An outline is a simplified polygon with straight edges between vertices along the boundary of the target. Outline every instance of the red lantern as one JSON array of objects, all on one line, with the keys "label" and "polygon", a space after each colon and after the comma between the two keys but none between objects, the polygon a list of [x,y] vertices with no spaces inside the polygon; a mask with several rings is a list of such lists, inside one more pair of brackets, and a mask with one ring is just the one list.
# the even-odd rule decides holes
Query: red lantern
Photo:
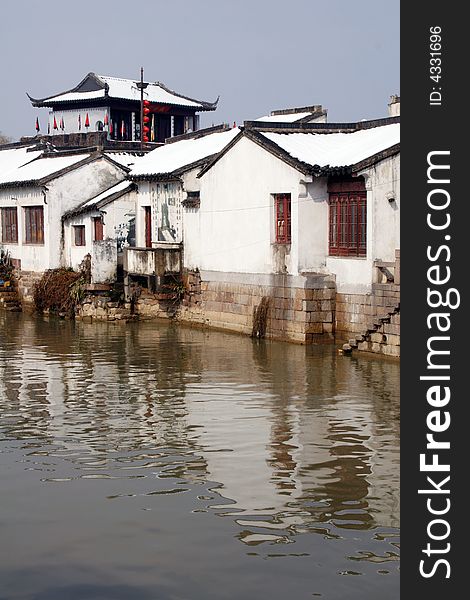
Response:
[{"label": "red lantern", "polygon": [[150,130],[149,127],[145,126],[143,127],[144,135],[147,135],[148,134]]},{"label": "red lantern", "polygon": [[108,113],[105,113],[104,120],[104,124],[106,127],[109,123]]},{"label": "red lantern", "polygon": [[146,115],[145,117],[144,115],[143,121],[144,123],[148,123],[150,122],[150,118]]},{"label": "red lantern", "polygon": [[54,115],[53,125],[53,129],[57,130],[58,128],[55,116]]},{"label": "red lantern", "polygon": [[38,133],[40,130],[40,128],[38,118],[36,118],[36,123],[35,128]]},{"label": "red lantern", "polygon": [[150,141],[149,140],[148,136],[146,135],[143,136],[143,141],[146,142]]},{"label": "red lantern", "polygon": [[88,113],[86,113],[85,126],[87,129],[90,125],[89,117]]},{"label": "red lantern", "polygon": [[150,101],[146,100],[143,100],[143,103],[144,107],[148,107],[150,105]]}]

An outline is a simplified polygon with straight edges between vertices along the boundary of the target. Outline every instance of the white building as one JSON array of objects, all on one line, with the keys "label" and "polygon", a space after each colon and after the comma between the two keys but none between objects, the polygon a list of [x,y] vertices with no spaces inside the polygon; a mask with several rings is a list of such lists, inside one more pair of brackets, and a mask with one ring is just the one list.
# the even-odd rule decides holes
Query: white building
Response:
[{"label": "white building", "polygon": [[135,208],[136,204],[135,183],[125,180],[116,184],[63,215],[63,264],[76,270],[88,253],[91,257],[91,271],[92,283],[112,283],[116,281],[118,265],[122,265],[123,249],[128,246],[135,246]]},{"label": "white building", "polygon": [[[62,215],[82,204],[84,200],[96,195],[125,178],[126,168],[102,153],[52,152],[48,153],[36,152],[27,153],[19,149],[12,152],[8,150],[0,151],[0,242],[10,253],[20,277],[27,273],[41,274],[45,271],[63,266],[62,257],[63,244]],[[2,161],[3,152],[7,152],[9,156]],[[32,157],[28,162],[24,162],[24,158]]]},{"label": "white building", "polygon": [[231,129],[226,126],[217,126],[182,137],[150,152],[139,160],[129,173],[129,178],[137,183],[138,189],[136,223],[136,246],[141,247],[149,247],[160,242],[178,243],[183,240],[183,226],[182,217],[183,205],[191,193],[197,193],[200,187],[200,182],[197,176],[201,168],[217,155],[240,132],[238,128]]},{"label": "white building", "polygon": [[251,334],[255,322],[254,313],[263,302],[269,302],[267,335],[301,341],[325,339],[336,331],[358,333],[363,331],[372,317],[386,316],[389,304],[398,305],[398,292],[393,288],[386,303],[375,300],[376,286],[383,281],[381,266],[387,269],[387,282],[392,281],[396,257],[399,252],[399,117],[345,124],[330,124],[323,122],[267,121],[245,122],[245,127],[179,140],[153,151],[143,158],[129,175],[139,186],[136,214],[136,249],[127,252],[127,273],[156,276],[154,254],[183,245],[183,268],[201,280],[201,296],[197,309],[182,308],[180,318]]},{"label": "white building", "polygon": [[[394,270],[398,276],[400,195],[399,182],[399,117],[350,124],[246,122],[242,131],[210,162],[199,172],[200,186],[199,205],[188,206],[183,214],[184,268],[197,274],[201,281],[201,298],[196,309],[182,309],[182,318],[245,333],[264,335],[301,342],[324,341],[336,333],[346,339],[369,331],[377,320],[399,310],[399,288],[383,283],[384,272],[388,283],[394,284]],[[396,346],[389,348],[386,334],[380,336],[378,351],[397,355],[399,341],[396,331],[390,338]],[[259,330],[259,316],[264,310],[266,324]]]},{"label": "white building", "polygon": [[200,210],[185,215],[184,245],[185,267],[209,273],[240,273],[266,275],[280,273],[295,276],[310,272],[335,275],[337,288],[339,292],[360,293],[370,291],[374,279],[373,260],[394,261],[399,242],[399,124],[365,123],[353,131],[339,132],[329,129],[282,130],[244,129],[200,174]]}]

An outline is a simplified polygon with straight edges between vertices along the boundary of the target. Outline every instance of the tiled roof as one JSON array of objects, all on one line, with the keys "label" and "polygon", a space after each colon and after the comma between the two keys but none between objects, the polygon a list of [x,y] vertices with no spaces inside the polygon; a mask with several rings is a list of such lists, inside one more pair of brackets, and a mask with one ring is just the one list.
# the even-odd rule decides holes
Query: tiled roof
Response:
[{"label": "tiled roof", "polygon": [[[89,73],[75,88],[55,95],[40,99],[36,99],[29,96],[34,106],[54,106],[58,104],[82,102],[111,98],[135,101],[140,101],[141,94],[136,81],[132,80]],[[182,106],[199,110],[215,110],[217,103],[196,100],[172,91],[160,82],[150,82],[144,91],[144,98],[153,103]]]},{"label": "tiled roof", "polygon": [[240,128],[234,128],[220,131],[207,135],[203,135],[177,141],[157,148],[140,159],[129,175],[132,178],[139,178],[156,176],[160,174],[172,173],[178,170],[213,156],[219,152],[240,133]]},{"label": "tiled roof", "polygon": [[0,172],[0,186],[5,187],[11,185],[19,185],[38,182],[46,178],[52,178],[55,174],[73,166],[82,161],[89,158],[90,154],[76,154],[69,156],[35,157],[32,161],[18,166],[5,172]]}]

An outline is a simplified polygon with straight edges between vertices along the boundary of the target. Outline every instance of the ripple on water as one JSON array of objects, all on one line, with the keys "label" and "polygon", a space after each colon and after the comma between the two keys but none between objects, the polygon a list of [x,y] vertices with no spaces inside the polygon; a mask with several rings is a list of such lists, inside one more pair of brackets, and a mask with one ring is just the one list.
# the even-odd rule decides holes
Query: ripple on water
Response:
[{"label": "ripple on water", "polygon": [[[213,573],[237,579],[275,581],[269,597],[284,598],[296,586],[297,597],[326,595],[344,575],[366,583],[349,583],[350,600],[361,600],[386,582],[390,589],[398,589],[397,565],[399,554],[399,478],[398,364],[362,357],[342,360],[332,347],[299,347],[286,344],[252,342],[249,338],[143,323],[122,328],[0,315],[0,466],[6,465],[4,535],[30,540],[23,564],[32,570],[52,556],[55,565],[82,573],[98,572],[110,579],[125,567],[111,573],[109,561],[118,565],[125,554],[128,569],[140,567],[140,583],[153,595],[157,576],[178,586],[174,561],[202,570],[209,564]],[[250,571],[259,558],[289,561],[289,569]],[[200,597],[211,597],[208,587]],[[314,577],[315,593],[308,582]]]}]

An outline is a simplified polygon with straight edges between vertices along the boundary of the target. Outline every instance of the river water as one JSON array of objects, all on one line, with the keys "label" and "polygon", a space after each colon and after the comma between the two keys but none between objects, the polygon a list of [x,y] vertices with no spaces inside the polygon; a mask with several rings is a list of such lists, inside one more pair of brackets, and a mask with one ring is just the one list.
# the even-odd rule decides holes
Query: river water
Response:
[{"label": "river water", "polygon": [[399,596],[399,363],[363,356],[341,357],[334,346],[298,346],[284,343],[258,342],[236,335],[204,331],[153,322],[93,325],[0,312],[0,600],[297,600],[317,598],[324,600],[397,600]]}]

